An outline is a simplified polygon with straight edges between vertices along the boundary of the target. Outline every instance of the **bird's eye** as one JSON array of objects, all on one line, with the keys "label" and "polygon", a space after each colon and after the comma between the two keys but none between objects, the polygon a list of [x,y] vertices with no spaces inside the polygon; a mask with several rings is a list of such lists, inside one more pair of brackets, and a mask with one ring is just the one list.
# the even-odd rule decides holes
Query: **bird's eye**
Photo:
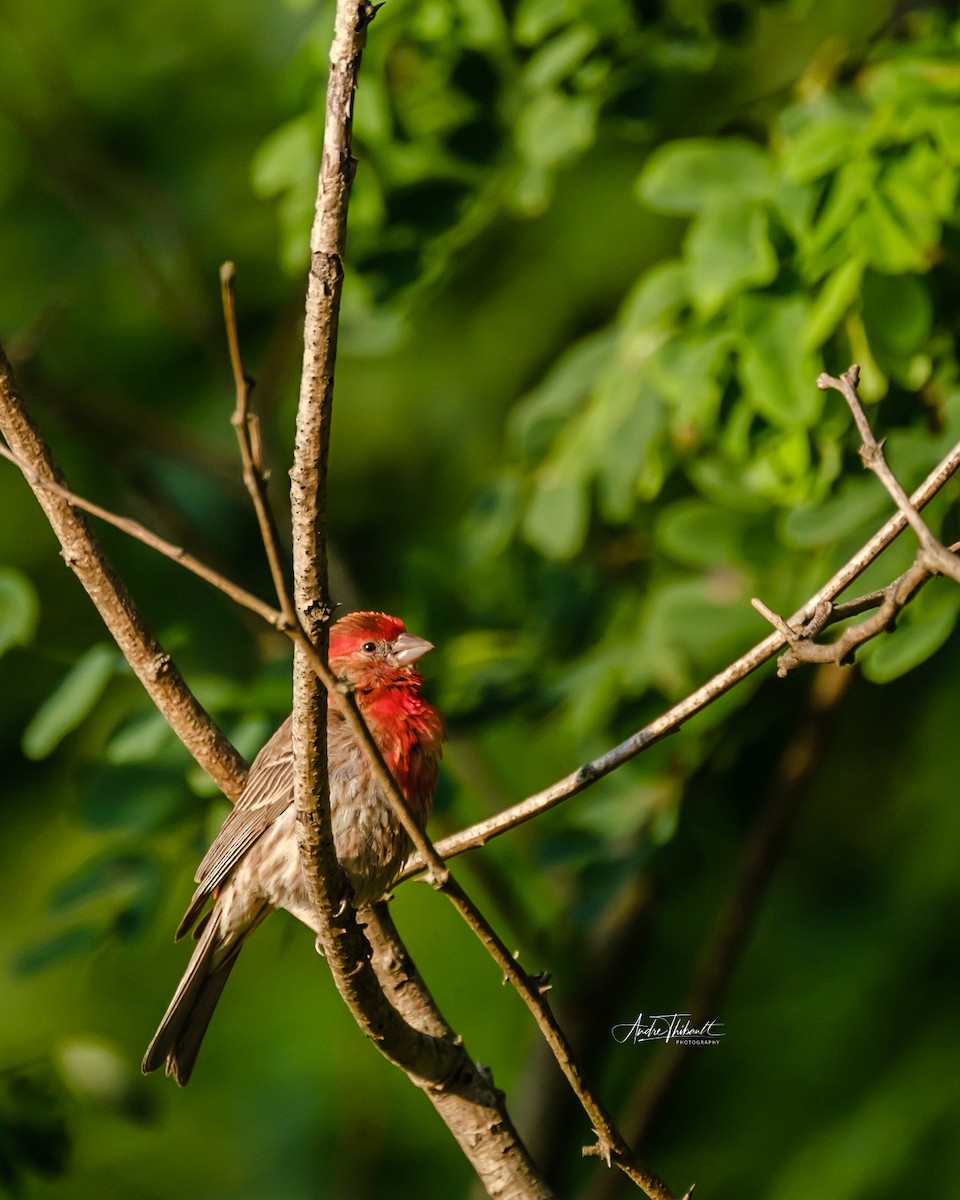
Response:
[{"label": "bird's eye", "polygon": [[374,653],[376,649],[376,643],[372,641],[367,641],[361,646],[361,650],[365,653],[370,654]]}]

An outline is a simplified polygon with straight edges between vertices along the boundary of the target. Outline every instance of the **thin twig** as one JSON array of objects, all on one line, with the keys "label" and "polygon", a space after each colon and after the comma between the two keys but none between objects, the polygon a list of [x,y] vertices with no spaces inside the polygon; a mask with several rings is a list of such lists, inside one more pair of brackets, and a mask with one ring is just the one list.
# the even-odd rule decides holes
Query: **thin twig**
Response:
[{"label": "thin twig", "polygon": [[847,401],[861,437],[860,456],[865,466],[876,474],[918,537],[928,566],[933,570],[960,582],[960,561],[944,547],[929,529],[886,461],[882,443],[876,440],[857,391],[860,369],[855,363],[839,379],[824,373],[817,378],[817,385],[821,390],[832,389],[841,393]]},{"label": "thin twig", "polygon": [[268,475],[264,468],[258,416],[250,411],[249,400],[253,384],[244,370],[237,327],[235,299],[235,270],[233,262],[225,262],[220,270],[222,308],[235,387],[235,408],[231,421],[236,433],[242,462],[244,482],[254,507],[276,594],[282,607],[283,628],[295,625],[296,617],[286,585],[278,527],[267,496]]},{"label": "thin twig", "polygon": [[62,484],[40,475],[5,446],[0,443],[0,456],[17,466],[34,491],[42,490],[62,499],[72,507],[94,516],[177,563],[185,569],[215,587],[237,604],[254,613],[278,630],[284,630],[284,619],[282,613],[177,545],[157,535],[137,521],[120,516],[80,496]]},{"label": "thin twig", "polygon": [[192,693],[171,658],[156,639],[87,523],[72,502],[54,489],[66,489],[66,482],[52,453],[22,403],[13,370],[0,345],[0,430],[16,463],[22,469],[60,543],[64,559],[84,587],[129,664],[168,723],[197,762],[228,798],[238,797],[246,772],[246,763]]},{"label": "thin twig", "polygon": [[[360,1026],[384,1054],[408,1072],[413,1081],[423,1088],[467,1153],[488,1188],[523,1185],[521,1194],[531,1200],[548,1200],[552,1196],[513,1130],[501,1094],[474,1068],[461,1041],[442,1018],[412,965],[387,915],[364,914],[365,927],[360,925],[352,908],[341,895],[335,912],[329,913],[329,878],[318,879],[319,939],[339,989]],[[253,502],[282,614],[284,629],[354,730],[388,793],[396,787],[351,693],[342,687],[303,627],[286,586],[278,530],[268,498],[256,418],[249,408],[250,381],[243,369],[234,308],[234,273],[231,263],[221,269],[224,313],[237,396],[233,423],[237,433],[247,489]],[[418,829],[399,791],[400,818],[411,828]],[[379,935],[371,956],[367,943],[373,931]],[[310,830],[319,845],[323,841],[317,824]],[[392,967],[406,965],[399,978]]]},{"label": "thin twig", "polygon": [[[828,615],[821,609],[812,621],[800,630],[793,629],[778,615],[757,599],[752,600],[753,606],[785,636],[790,646],[778,659],[778,676],[784,677],[792,670],[805,663],[848,665],[853,663],[856,649],[881,633],[892,631],[898,614],[937,572],[928,565],[928,560],[921,549],[913,565],[884,589],[843,608],[847,611],[838,617],[839,609]],[[814,641],[808,629],[818,632],[828,624],[850,615],[852,610],[863,611],[868,607],[876,607],[876,612],[864,621],[849,628],[835,641],[826,644]]]},{"label": "thin twig", "polygon": [[525,1200],[551,1200],[553,1194],[540,1175],[524,1142],[520,1139],[507,1111],[505,1096],[495,1085],[490,1073],[472,1062],[462,1042],[440,1013],[395,928],[387,903],[380,903],[363,913],[365,931],[372,949],[372,964],[386,995],[411,1025],[432,1036],[448,1038],[461,1053],[460,1074],[443,1089],[414,1077],[437,1108],[471,1161],[475,1160],[479,1146],[484,1148],[485,1168],[482,1177],[487,1196],[516,1196]]},{"label": "thin twig", "polygon": [[[653,891],[647,872],[639,868],[583,933],[570,921],[562,924],[555,953],[558,961],[576,960],[582,966],[575,979],[568,979],[564,988],[556,993],[554,1001],[561,1022],[581,1058],[602,1072],[613,1045],[609,1030],[619,1019],[629,995],[634,969],[643,955],[653,913]],[[548,1047],[541,1040],[536,1046],[523,1071],[522,1089],[514,1103],[523,1125],[529,1129],[528,1146],[549,1173],[563,1179],[570,1166],[570,1154],[575,1150],[582,1116],[570,1090],[556,1087],[556,1065]],[[616,1172],[604,1172],[595,1177],[623,1181]],[[642,1146],[643,1142],[630,1138],[630,1145]],[[489,856],[477,855],[478,863]]]},{"label": "thin twig", "polygon": [[[879,606],[885,598],[888,588],[883,588],[837,605],[830,601],[824,601],[802,628],[801,632],[804,637],[813,639],[830,626]],[[791,635],[796,631],[791,630]],[[763,612],[762,608],[757,610]]]},{"label": "thin twig", "polygon": [[[753,607],[770,622],[790,647],[778,660],[778,674],[782,677],[803,663],[852,663],[857,648],[879,634],[892,629],[897,615],[934,574],[945,574],[960,583],[960,561],[956,553],[960,543],[947,548],[935,537],[886,461],[882,446],[876,439],[858,394],[859,368],[855,363],[840,378],[821,373],[816,384],[821,390],[832,389],[843,395],[851,411],[861,439],[860,456],[865,466],[876,474],[917,536],[921,546],[913,565],[885,588],[844,606],[834,607],[827,602],[822,602],[809,620],[800,624],[786,621],[759,599],[751,600]],[[822,644],[814,640],[829,624],[874,607],[878,609],[873,616],[848,629],[834,642]]]}]

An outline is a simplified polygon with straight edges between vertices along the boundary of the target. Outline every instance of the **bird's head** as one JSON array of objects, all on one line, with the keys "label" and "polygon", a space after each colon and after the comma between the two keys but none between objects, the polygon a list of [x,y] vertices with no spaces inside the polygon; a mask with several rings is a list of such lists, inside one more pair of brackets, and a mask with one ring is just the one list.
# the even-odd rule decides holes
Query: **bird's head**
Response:
[{"label": "bird's head", "polygon": [[427,640],[408,634],[402,621],[384,613],[360,612],[347,615],[336,622],[330,630],[329,651],[330,665],[335,674],[360,687],[420,680],[419,672],[414,669],[414,664],[434,646]]}]

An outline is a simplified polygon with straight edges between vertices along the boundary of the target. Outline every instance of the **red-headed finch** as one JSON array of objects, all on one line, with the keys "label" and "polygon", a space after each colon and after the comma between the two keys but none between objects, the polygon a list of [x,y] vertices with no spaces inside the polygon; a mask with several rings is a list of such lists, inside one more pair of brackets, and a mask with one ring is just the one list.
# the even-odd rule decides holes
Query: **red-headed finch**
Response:
[{"label": "red-headed finch", "polygon": [[[197,890],[175,936],[180,939],[196,924],[197,944],[184,975],[142,1062],[147,1073],[163,1065],[181,1086],[188,1081],[214,1008],[245,940],[274,909],[285,908],[316,931],[316,924],[301,878],[293,788],[291,718],[287,719],[256,756],[243,791],[197,870]],[[338,620],[330,630],[329,659],[332,672],[352,685],[359,709],[418,823],[424,824],[430,811],[444,731],[441,715],[421,697],[422,677],[414,664],[432,648],[430,643],[407,633],[401,620],[381,613],[355,613]],[[331,815],[335,847],[359,908],[377,902],[388,889],[409,852],[410,843],[374,776],[369,762],[338,708],[328,705],[328,749]],[[213,907],[201,918],[201,913],[211,896]]]}]

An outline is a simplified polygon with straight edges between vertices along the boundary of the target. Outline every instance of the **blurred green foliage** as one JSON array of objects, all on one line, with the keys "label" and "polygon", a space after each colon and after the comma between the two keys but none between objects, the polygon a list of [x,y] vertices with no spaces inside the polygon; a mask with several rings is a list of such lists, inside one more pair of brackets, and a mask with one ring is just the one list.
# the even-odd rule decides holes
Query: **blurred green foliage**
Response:
[{"label": "blurred green foliage", "polygon": [[[957,343],[960,30],[949,6],[797,0],[390,0],[372,24],[356,104],[356,157],[330,486],[336,597],[397,612],[440,647],[426,672],[454,733],[437,795],[436,833],[460,827],[545,785],[637,728],[766,634],[751,595],[789,614],[884,521],[891,508],[876,480],[861,473],[849,413],[814,380],[858,360],[871,417],[905,486],[915,486],[960,431]],[[351,1026],[301,930],[277,916],[243,955],[187,1092],[137,1077],[136,1064],[184,963],[169,937],[225,805],[147,703],[56,554],[41,514],[13,467],[0,467],[0,737],[5,773],[0,867],[8,889],[0,951],[0,1183],[33,1196],[289,1198],[466,1195],[470,1172],[433,1114]],[[237,262],[241,333],[282,511],[299,361],[299,323],[321,127],[331,5],[62,4],[7,0],[0,63],[0,330],[27,399],[77,490],[154,527],[266,596],[270,585],[235,463],[216,271],[224,258]],[[705,1195],[837,1199],[949,1193],[956,1175],[958,826],[952,745],[960,591],[936,580],[864,661],[723,1011],[724,1044],[697,1056],[642,1149],[679,1191],[695,1178]],[[616,1113],[654,1057],[607,1036],[613,1023],[681,1007],[698,956],[807,703],[808,675],[777,682],[771,669],[751,678],[668,743],[458,867],[530,967],[554,972],[553,999]],[[578,1158],[586,1125],[550,1100],[563,1086],[537,1063],[528,1018],[438,898],[408,884],[395,897],[398,924],[443,1008],[502,1086],[562,1197],[580,1194],[600,1168]],[[288,647],[172,565],[107,529],[103,542],[190,681],[245,754],[254,754],[289,705]],[[862,580],[863,591],[890,581],[914,554],[905,537]],[[952,483],[928,514],[948,542],[957,535]]]}]

